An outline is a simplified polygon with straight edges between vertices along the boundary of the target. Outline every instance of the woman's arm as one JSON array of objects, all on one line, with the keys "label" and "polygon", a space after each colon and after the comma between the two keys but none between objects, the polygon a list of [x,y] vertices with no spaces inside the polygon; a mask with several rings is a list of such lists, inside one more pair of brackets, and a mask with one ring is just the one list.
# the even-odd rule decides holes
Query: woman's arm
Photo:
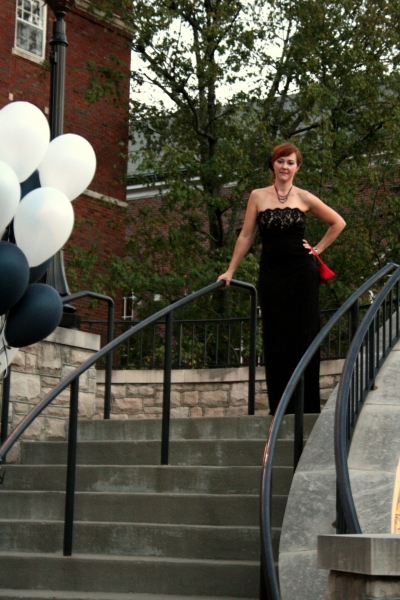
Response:
[{"label": "woman's arm", "polygon": [[[303,198],[311,213],[316,216],[325,223],[329,225],[327,232],[320,241],[314,248],[320,254],[337,238],[346,225],[346,223],[342,217],[335,211],[319,199],[308,192],[302,192]],[[311,249],[311,246],[304,240],[304,248]]]},{"label": "woman's arm", "polygon": [[252,192],[249,198],[242,230],[237,239],[231,261],[227,271],[218,277],[217,281],[225,280],[226,284],[226,287],[228,287],[233,276],[235,270],[249,249],[253,239],[256,227],[258,211],[256,198],[257,196],[256,192]]}]

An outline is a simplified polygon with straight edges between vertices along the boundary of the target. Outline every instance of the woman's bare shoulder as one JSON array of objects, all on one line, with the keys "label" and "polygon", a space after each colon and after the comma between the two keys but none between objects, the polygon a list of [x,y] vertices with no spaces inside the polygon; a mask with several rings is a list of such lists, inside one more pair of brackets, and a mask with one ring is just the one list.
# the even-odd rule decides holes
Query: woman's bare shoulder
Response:
[{"label": "woman's bare shoulder", "polygon": [[304,202],[310,209],[316,203],[320,203],[321,201],[319,198],[307,190],[300,188],[296,187],[295,190],[302,202]]},{"label": "woman's bare shoulder", "polygon": [[255,189],[251,192],[250,197],[253,201],[264,200],[271,192],[271,187],[273,190],[272,186],[267,186],[269,187],[259,188]]},{"label": "woman's bare shoulder", "polygon": [[252,190],[251,195],[256,195],[268,193],[269,189],[272,186],[267,186],[269,187],[257,188]]}]

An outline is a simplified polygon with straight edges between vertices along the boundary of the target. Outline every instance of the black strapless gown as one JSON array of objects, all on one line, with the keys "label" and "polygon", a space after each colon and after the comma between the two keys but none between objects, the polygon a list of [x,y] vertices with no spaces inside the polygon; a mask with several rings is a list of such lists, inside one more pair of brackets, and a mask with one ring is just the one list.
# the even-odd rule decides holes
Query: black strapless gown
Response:
[{"label": "black strapless gown", "polygon": [[[282,209],[267,209],[259,213],[257,220],[262,242],[262,251],[259,278],[259,295],[262,314],[263,340],[267,387],[271,415],[275,412],[285,388],[296,366],[319,330],[319,281],[317,261],[303,246],[303,242],[306,222],[306,214],[297,208],[286,207]],[[319,352],[307,367],[305,374],[304,412],[309,413],[320,413],[319,376]],[[292,399],[286,412],[293,413],[294,407]]]}]

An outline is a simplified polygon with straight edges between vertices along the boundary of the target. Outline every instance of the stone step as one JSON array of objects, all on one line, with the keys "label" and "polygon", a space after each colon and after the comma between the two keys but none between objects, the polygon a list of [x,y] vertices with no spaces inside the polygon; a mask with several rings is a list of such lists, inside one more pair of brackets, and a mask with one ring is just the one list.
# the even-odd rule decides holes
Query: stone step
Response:
[{"label": "stone step", "polygon": [[[132,494],[126,493],[76,492],[74,514],[77,521],[98,521],[152,523],[163,523],[207,525],[259,526],[259,495],[177,494]],[[5,519],[60,520],[64,519],[65,503],[65,492],[31,491],[12,491],[0,490],[0,515]],[[275,495],[272,498],[272,526],[277,527],[281,526],[288,497]]]},{"label": "stone step", "polygon": [[[259,494],[261,467],[223,467],[201,466],[194,467],[177,466],[83,466],[78,465],[76,471],[76,491],[150,493],[217,494]],[[6,465],[4,479],[1,490],[34,490],[61,491],[65,490],[66,469],[64,466]],[[292,467],[274,467],[273,476],[273,494],[287,495],[290,488],[293,472]]]},{"label": "stone step", "polygon": [[259,600],[255,598],[242,598],[207,596],[186,596],[151,594],[128,594],[93,592],[79,592],[75,591],[71,592],[56,590],[22,590],[0,589],[0,600]]},{"label": "stone step", "polygon": [[[189,439],[260,439],[267,440],[271,420],[271,416],[243,416],[241,417],[230,417],[172,418],[170,424],[170,440]],[[137,440],[161,440],[161,419],[131,419],[129,420],[80,420],[78,426],[78,438],[82,441],[105,440]],[[284,439],[293,438],[294,424],[294,415],[285,415],[279,433],[279,438]],[[318,415],[306,414],[304,418],[304,435],[306,439],[312,429]]]},{"label": "stone step", "polygon": [[[260,560],[260,539],[259,526],[248,527],[181,525],[137,523],[100,523],[96,522],[86,523],[75,520],[73,534],[73,552],[80,554],[96,554],[142,556],[174,558],[226,560]],[[60,521],[7,520],[0,519],[0,551],[52,553],[62,552],[63,544],[64,523]],[[273,544],[274,554],[277,559],[280,533],[279,529],[273,528]]]},{"label": "stone step", "polygon": [[241,598],[257,598],[259,589],[260,567],[259,561],[223,561],[146,557],[87,555],[76,554],[70,557],[65,557],[52,554],[0,552],[0,558],[2,566],[2,586],[7,589],[60,590],[74,592],[99,592],[133,594],[144,593],[160,595],[169,594],[196,596],[209,596]]},{"label": "stone step", "polygon": [[[236,466],[261,466],[265,445],[265,440],[228,440],[183,440],[170,442],[169,451],[169,465]],[[161,460],[161,443],[157,441],[94,441],[88,442],[82,441],[77,444],[77,464],[89,465],[159,465]],[[42,442],[26,441],[21,444],[21,460],[22,464],[42,465],[47,464],[65,464],[67,459],[67,444],[63,442]],[[278,466],[293,466],[293,440],[277,440],[274,464]]]}]

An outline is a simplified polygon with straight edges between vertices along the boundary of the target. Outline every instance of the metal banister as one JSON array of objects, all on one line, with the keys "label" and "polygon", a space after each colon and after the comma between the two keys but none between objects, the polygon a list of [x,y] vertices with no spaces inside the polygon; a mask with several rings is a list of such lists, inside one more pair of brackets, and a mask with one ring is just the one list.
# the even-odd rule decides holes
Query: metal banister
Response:
[{"label": "metal banister", "polygon": [[[359,534],[361,530],[351,490],[349,471],[347,458],[351,440],[361,408],[369,391],[374,384],[376,376],[394,344],[399,338],[399,292],[400,266],[377,295],[354,336],[345,361],[338,390],[335,417],[334,442],[338,497],[340,504],[338,508],[338,533]],[[393,310],[393,288],[397,285],[396,312],[396,327],[394,333],[392,324]],[[376,324],[376,316],[383,305],[382,343],[379,342],[380,332],[379,322]],[[357,387],[358,397],[354,397],[354,390],[351,406],[349,405],[352,383],[355,374],[358,379]],[[367,337],[367,356],[360,355],[364,341]],[[390,311],[387,316],[386,308],[388,295]],[[389,320],[389,335],[386,337],[386,324]],[[378,356],[382,345],[382,357]]]},{"label": "metal banister", "polygon": [[[280,596],[273,555],[271,529],[272,466],[278,434],[287,406],[296,390],[301,394],[301,382],[306,368],[328,333],[347,311],[352,310],[355,317],[358,311],[358,301],[367,291],[383,277],[391,273],[398,265],[391,263],[384,267],[361,286],[357,291],[352,294],[330,319],[317,335],[301,359],[291,377],[283,394],[271,423],[268,440],[264,453],[262,471],[260,513],[261,541],[262,550],[261,555],[262,569],[260,598],[267,598],[271,600],[279,600]],[[295,446],[300,453],[303,445],[302,434],[302,423],[295,422],[295,432],[298,431]],[[302,420],[303,413],[295,415],[295,421]],[[295,466],[299,460],[299,456],[295,456]]]},{"label": "metal banister", "polygon": [[[117,338],[111,341],[68,375],[35,406],[24,418],[0,447],[0,462],[2,462],[7,453],[38,415],[67,387],[71,384],[70,414],[69,427],[67,473],[67,485],[65,505],[64,544],[64,555],[69,556],[72,552],[73,518],[75,483],[78,403],[79,397],[79,377],[99,360],[110,353],[127,339],[143,330],[147,326],[164,317],[172,323],[172,315],[174,311],[196,300],[201,297],[225,286],[225,281],[218,281],[177,301],[144,320]],[[249,364],[249,394],[253,396],[249,401],[248,414],[254,414],[256,324],[257,296],[256,288],[251,284],[235,280],[232,280],[230,285],[248,290],[251,295],[251,321],[253,325],[251,333],[251,343],[254,347],[252,353],[254,364]],[[169,427],[169,407],[163,406],[163,412],[168,413],[168,417],[163,425],[162,442],[162,448],[164,448],[164,460],[168,461]],[[165,373],[170,382],[170,374],[171,365],[170,360]]]},{"label": "metal banister", "polygon": [[[85,290],[61,298],[63,304],[80,299],[88,297],[108,303],[107,336],[107,343],[113,340],[114,319],[114,302],[111,297]],[[9,406],[10,397],[11,369],[8,369],[6,374],[3,379],[1,422],[0,445],[8,438],[8,428]],[[104,401],[104,419],[110,419],[111,394],[112,368],[112,356],[110,353],[106,358],[105,390]]]}]

